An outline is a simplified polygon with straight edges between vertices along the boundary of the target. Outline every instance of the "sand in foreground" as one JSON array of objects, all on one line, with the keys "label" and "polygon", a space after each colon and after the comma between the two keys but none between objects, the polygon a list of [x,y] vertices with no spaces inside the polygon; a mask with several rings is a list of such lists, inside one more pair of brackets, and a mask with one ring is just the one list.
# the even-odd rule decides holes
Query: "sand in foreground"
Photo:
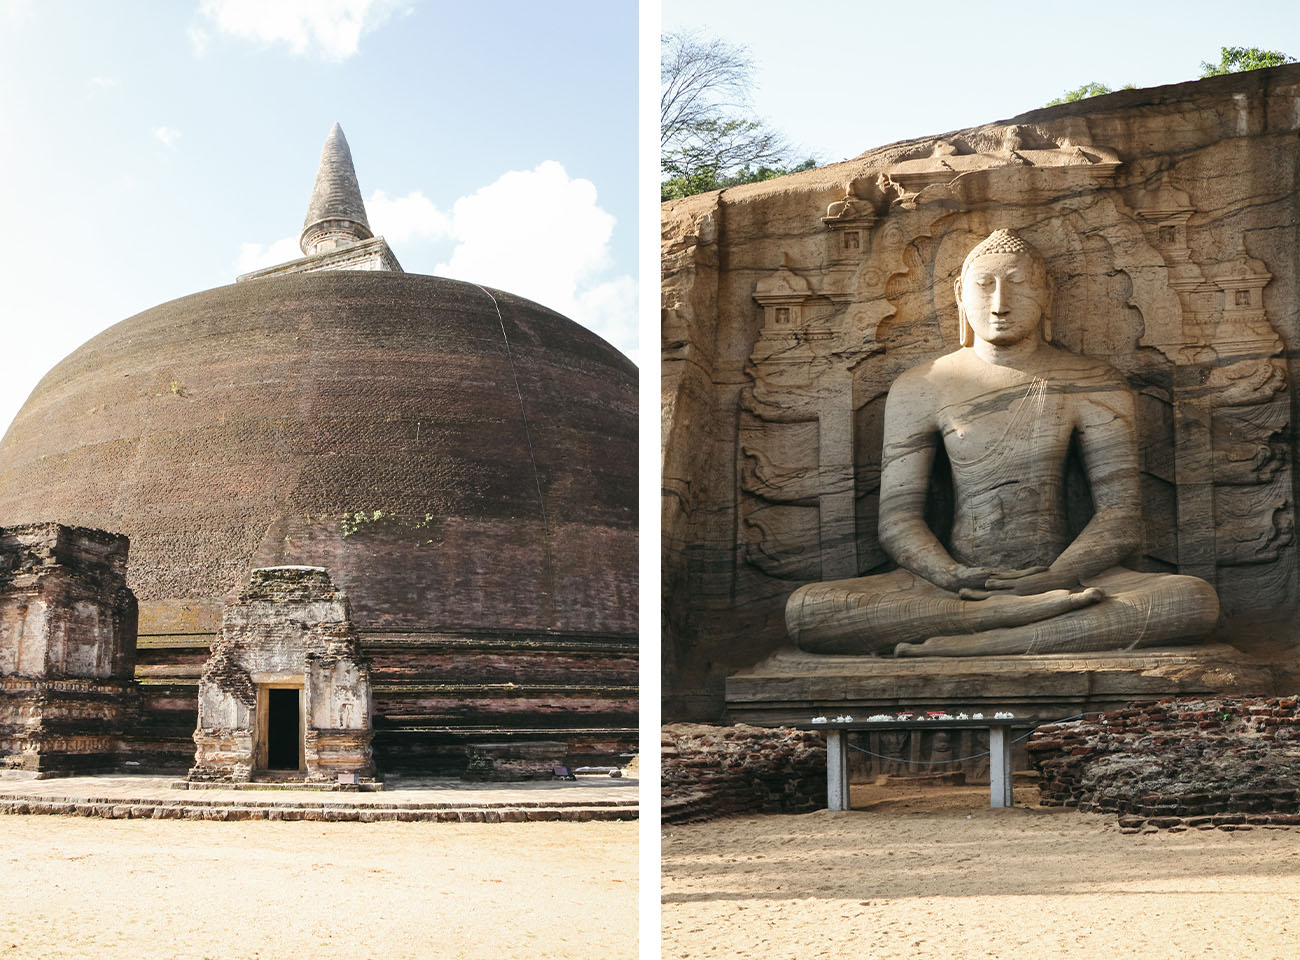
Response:
[{"label": "sand in foreground", "polygon": [[[946,958],[1089,958],[1291,958],[1300,944],[1300,830],[1256,828],[1247,832],[1193,831],[1177,834],[1121,836],[1112,817],[1025,806],[1001,810],[987,809],[987,788],[956,788],[917,794],[914,789],[856,789],[850,813],[735,818],[699,825],[665,827],[663,845],[663,930],[665,959],[722,957],[773,960],[821,958]],[[1017,801],[1032,801],[1037,791],[1017,789]]]},{"label": "sand in foreground", "polygon": [[0,816],[0,860],[10,881],[0,908],[0,958],[88,958],[107,960],[378,957],[489,960],[564,958],[627,960],[636,956],[636,822],[461,824],[108,820],[50,816]]}]

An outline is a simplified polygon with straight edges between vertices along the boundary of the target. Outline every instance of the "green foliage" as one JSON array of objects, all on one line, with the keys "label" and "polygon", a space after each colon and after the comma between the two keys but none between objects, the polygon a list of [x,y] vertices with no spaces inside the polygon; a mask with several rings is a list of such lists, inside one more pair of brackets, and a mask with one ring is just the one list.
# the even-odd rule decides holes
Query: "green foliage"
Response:
[{"label": "green foliage", "polygon": [[[1095,82],[1086,83],[1075,89],[1067,92],[1060,97],[1050,101],[1044,106],[1053,106],[1077,101],[1114,92],[1112,88],[1103,84]],[[1125,90],[1137,88],[1134,84],[1127,84],[1119,89]]]},{"label": "green foliage", "polygon": [[755,117],[750,97],[756,67],[746,48],[692,33],[676,33],[661,36],[661,196],[664,201],[745,183],[756,182],[817,165],[815,161],[789,166],[790,147],[780,134]]},{"label": "green foliage", "polygon": [[1201,63],[1201,78],[1205,78],[1232,73],[1277,66],[1294,62],[1295,59],[1279,51],[1265,51],[1258,48],[1228,47],[1221,47],[1221,59],[1217,65],[1206,62]]},{"label": "green foliage", "polygon": [[[1257,48],[1231,47],[1222,47],[1218,65],[1202,61],[1200,78],[1204,78],[1276,66],[1296,62],[1295,59],[1280,51],[1268,51]],[[1113,89],[1104,84],[1091,82],[1065,93],[1061,96],[1048,102],[1045,106],[1053,106],[1111,93]],[[1135,89],[1134,85],[1129,84],[1119,89]]]},{"label": "green foliage", "polygon": [[343,515],[339,521],[344,538],[350,537],[363,527],[380,521],[386,516],[383,510],[375,510],[369,513],[362,511]]},{"label": "green foliage", "polygon": [[778,165],[774,166],[760,165],[756,167],[746,165],[728,174],[720,174],[717,167],[703,167],[669,177],[661,183],[661,202],[749,183],[761,182],[791,173],[814,169],[817,165],[816,159],[811,157],[793,166]]}]

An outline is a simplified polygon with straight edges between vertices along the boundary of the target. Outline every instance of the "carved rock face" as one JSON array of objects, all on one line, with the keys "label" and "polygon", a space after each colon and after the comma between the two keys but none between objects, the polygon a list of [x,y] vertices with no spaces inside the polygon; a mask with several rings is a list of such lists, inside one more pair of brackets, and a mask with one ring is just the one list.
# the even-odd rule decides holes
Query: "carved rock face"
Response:
[{"label": "carved rock face", "polygon": [[[880,147],[841,165],[666,204],[663,211],[664,395],[665,666],[666,716],[716,716],[727,672],[757,663],[786,643],[780,611],[799,584],[886,573],[891,567],[879,530],[885,397],[903,371],[955,352],[961,326],[953,294],[965,257],[996,228],[1012,229],[1043,254],[1053,279],[1050,309],[1041,318],[1048,344],[1113,367],[1135,399],[1141,520],[1129,525],[1140,544],[1132,563],[1142,572],[1188,574],[1213,585],[1223,605],[1222,638],[1243,645],[1299,641],[1292,386],[1300,368],[1282,344],[1298,342],[1294,144],[1300,65],[1132,92],[926,139]],[[1089,486],[1068,468],[1063,483],[1073,536],[1092,516]],[[925,514],[939,540],[949,541],[954,492],[934,491]],[[1062,376],[1063,396],[1079,385]]]}]

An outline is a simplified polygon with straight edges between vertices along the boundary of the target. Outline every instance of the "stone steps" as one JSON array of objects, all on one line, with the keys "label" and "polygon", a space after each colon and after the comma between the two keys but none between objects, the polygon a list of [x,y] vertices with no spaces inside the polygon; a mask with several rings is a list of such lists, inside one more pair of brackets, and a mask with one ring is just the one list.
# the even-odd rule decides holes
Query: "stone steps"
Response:
[{"label": "stone steps", "polygon": [[20,799],[0,799],[0,814],[81,816],[111,819],[162,819],[230,821],[261,820],[352,822],[498,822],[632,820],[637,818],[636,805],[598,804],[551,806],[542,804],[418,805],[401,807],[363,806],[334,806],[216,803],[172,803],[156,801],[75,801],[24,798]]}]

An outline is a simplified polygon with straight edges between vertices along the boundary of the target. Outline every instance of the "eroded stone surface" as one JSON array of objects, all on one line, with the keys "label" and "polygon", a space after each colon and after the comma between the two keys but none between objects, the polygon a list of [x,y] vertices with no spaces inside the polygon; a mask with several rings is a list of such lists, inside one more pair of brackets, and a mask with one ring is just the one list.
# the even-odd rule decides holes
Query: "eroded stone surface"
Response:
[{"label": "eroded stone surface", "polygon": [[[1297,340],[1295,157],[1300,68],[1284,68],[1113,95],[959,132],[892,145],[816,171],[665,204],[663,230],[665,680],[668,716],[717,716],[725,674],[762,658],[783,642],[785,600],[802,584],[888,573],[892,565],[879,528],[885,397],[902,372],[955,351],[963,328],[951,295],[967,251],[996,228],[1013,229],[1043,253],[1056,280],[1047,340],[1064,351],[1114,369],[1134,398],[1140,523],[1130,566],[1142,573],[1180,574],[1202,579],[1216,591],[1224,614],[1216,637],[1251,647],[1293,645],[1297,599],[1291,430],[1293,366],[1283,347]],[[1064,481],[1069,529],[1075,535],[1093,515],[1082,463],[1071,454]],[[930,522],[952,512],[951,489],[937,484],[925,509]]]},{"label": "eroded stone surface", "polygon": [[91,529],[48,523],[0,528],[0,768],[35,773],[112,770],[123,761],[122,739],[139,710],[133,677],[138,605],[125,580],[129,544],[126,537]]},{"label": "eroded stone surface", "polygon": [[249,780],[254,773],[270,771],[271,698],[276,690],[301,690],[297,701],[301,710],[298,771],[309,780],[330,781],[342,774],[373,777],[370,664],[360,653],[346,595],[336,590],[324,568],[300,566],[253,569],[248,586],[226,604],[221,631],[200,679],[198,727],[194,734],[197,755],[189,776],[193,780]]}]

